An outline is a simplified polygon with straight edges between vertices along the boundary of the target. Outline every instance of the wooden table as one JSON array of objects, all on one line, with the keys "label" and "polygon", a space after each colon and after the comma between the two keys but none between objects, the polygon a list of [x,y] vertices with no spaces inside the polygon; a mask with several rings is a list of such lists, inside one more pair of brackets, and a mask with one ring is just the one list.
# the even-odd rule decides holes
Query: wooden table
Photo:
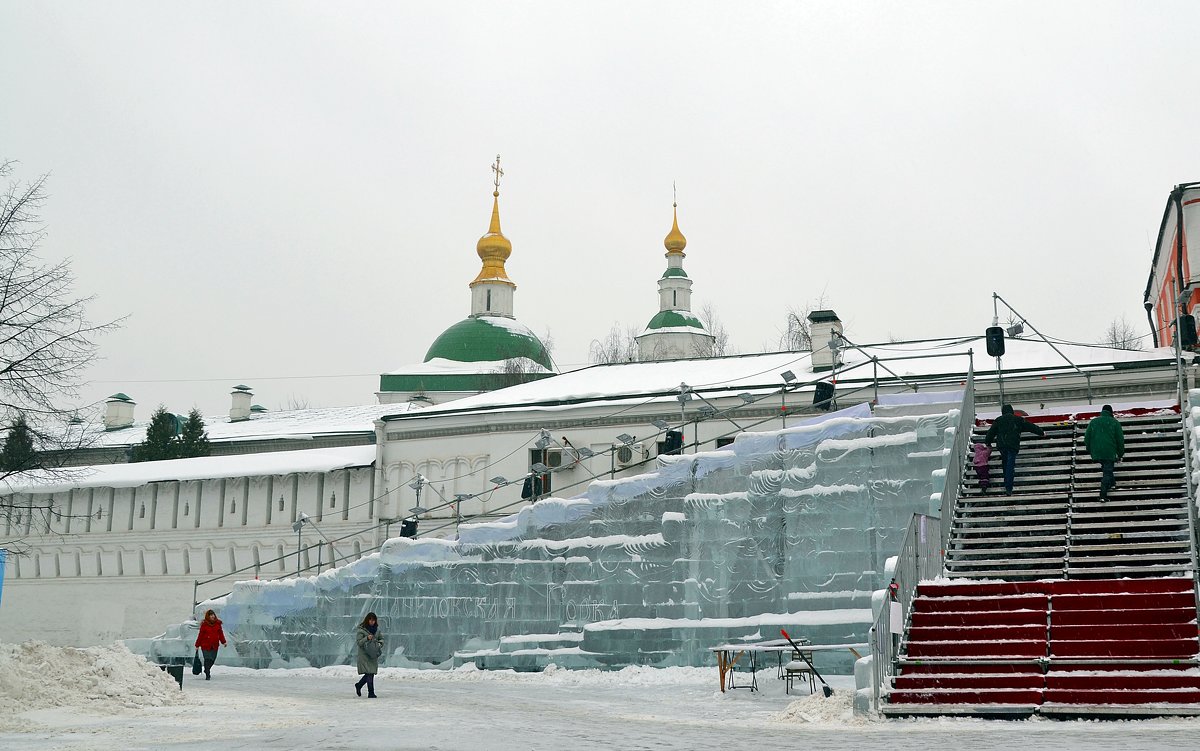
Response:
[{"label": "wooden table", "polygon": [[[784,639],[740,644],[722,644],[709,649],[717,656],[721,693],[731,689],[748,688],[753,692],[758,690],[757,677],[758,655],[775,653],[782,665],[782,654],[797,651],[791,643]],[[867,648],[868,644],[862,643],[814,645],[797,642],[801,652],[811,659],[814,652],[824,651],[849,650],[857,659],[861,656],[858,650]],[[735,665],[744,655],[749,655],[748,660],[751,676],[750,685],[738,686],[735,682]]]}]

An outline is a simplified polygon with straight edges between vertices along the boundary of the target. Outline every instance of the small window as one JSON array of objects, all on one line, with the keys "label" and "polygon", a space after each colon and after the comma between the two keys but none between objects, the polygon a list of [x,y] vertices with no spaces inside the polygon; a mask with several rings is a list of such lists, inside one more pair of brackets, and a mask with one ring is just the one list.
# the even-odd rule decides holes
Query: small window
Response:
[{"label": "small window", "polygon": [[489,288],[486,292],[486,300],[485,307],[486,311],[491,312],[492,292]]},{"label": "small window", "polygon": [[672,292],[673,300],[673,306],[678,307],[677,294],[677,290],[673,290]]},{"label": "small window", "polygon": [[716,448],[722,448],[730,445],[734,443],[735,438],[731,436],[727,436],[725,437],[720,437],[716,439]]}]

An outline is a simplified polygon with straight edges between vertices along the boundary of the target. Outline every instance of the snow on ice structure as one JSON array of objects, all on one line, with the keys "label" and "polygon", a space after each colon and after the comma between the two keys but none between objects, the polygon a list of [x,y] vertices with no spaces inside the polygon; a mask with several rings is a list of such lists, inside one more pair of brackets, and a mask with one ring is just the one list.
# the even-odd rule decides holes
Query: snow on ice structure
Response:
[{"label": "snow on ice structure", "polygon": [[[871,623],[871,592],[885,586],[884,561],[894,554],[914,512],[928,513],[935,502],[962,396],[960,392],[883,397],[874,409],[864,403],[778,432],[741,434],[724,450],[662,458],[656,471],[628,478],[595,481],[578,498],[542,500],[500,521],[462,526],[458,539],[390,539],[379,553],[311,578],[239,582],[228,596],[199,604],[196,613],[217,609],[233,646],[220,659],[252,667],[319,666],[352,662],[352,631],[367,611],[377,612],[391,651],[385,664],[450,666],[471,662],[483,668],[594,667],[712,665],[708,647],[736,640],[777,638],[781,627],[819,643],[865,643]],[[127,640],[131,647],[162,661],[191,655],[190,629],[176,626],[159,639]],[[827,669],[850,672],[849,651],[822,653]]]}]

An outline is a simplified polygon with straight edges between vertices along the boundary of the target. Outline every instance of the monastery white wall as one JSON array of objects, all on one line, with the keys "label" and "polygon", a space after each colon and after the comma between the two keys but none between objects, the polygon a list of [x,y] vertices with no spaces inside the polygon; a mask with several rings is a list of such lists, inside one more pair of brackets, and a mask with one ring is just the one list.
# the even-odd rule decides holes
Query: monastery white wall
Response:
[{"label": "monastery white wall", "polygon": [[[301,568],[328,564],[334,555],[344,564],[381,543],[384,532],[373,528],[379,521],[374,467],[267,476],[159,482],[133,487],[91,487],[50,494],[29,493],[10,496],[20,515],[11,515],[3,530],[4,539],[20,539],[29,549],[25,555],[9,555],[0,605],[0,637],[7,641],[36,638],[62,645],[88,645],[159,631],[191,610],[194,582],[246,569],[237,574],[199,587],[198,599],[221,594],[240,579],[275,578],[296,570],[297,538],[291,525],[301,512],[307,514],[334,543],[333,552],[311,525],[303,528]],[[49,530],[45,528],[45,514],[33,508],[51,506]],[[44,623],[51,612],[54,625]]]}]

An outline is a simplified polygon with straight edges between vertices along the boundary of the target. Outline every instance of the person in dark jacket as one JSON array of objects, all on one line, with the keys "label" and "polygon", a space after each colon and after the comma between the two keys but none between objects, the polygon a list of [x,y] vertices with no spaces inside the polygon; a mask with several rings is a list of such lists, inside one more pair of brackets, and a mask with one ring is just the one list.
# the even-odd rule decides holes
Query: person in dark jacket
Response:
[{"label": "person in dark jacket", "polygon": [[1100,415],[1090,421],[1085,432],[1085,445],[1092,459],[1101,465],[1102,473],[1099,498],[1102,502],[1107,500],[1108,493],[1115,485],[1114,464],[1124,456],[1124,439],[1123,430],[1110,405],[1104,405]]},{"label": "person in dark jacket", "polygon": [[1016,458],[1020,448],[1022,433],[1028,432],[1040,436],[1044,436],[1044,430],[1037,425],[1015,414],[1012,406],[1006,403],[1002,408],[1002,414],[993,422],[986,435],[985,442],[988,447],[995,445],[1000,451],[1002,463],[1004,484],[1006,495],[1012,495],[1015,473]]},{"label": "person in dark jacket", "polygon": [[200,627],[198,635],[194,646],[201,650],[203,658],[203,669],[205,676],[205,680],[210,680],[210,671],[215,662],[220,645],[226,645],[226,639],[222,627],[222,623],[217,617],[214,610],[209,609],[206,613]]},{"label": "person in dark jacket", "polygon": [[374,678],[378,670],[379,660],[383,653],[383,641],[377,618],[375,613],[369,612],[355,631],[355,641],[357,648],[357,670],[362,677],[355,685],[356,693],[361,697],[364,684],[368,689],[368,698],[377,698],[374,687]]}]

